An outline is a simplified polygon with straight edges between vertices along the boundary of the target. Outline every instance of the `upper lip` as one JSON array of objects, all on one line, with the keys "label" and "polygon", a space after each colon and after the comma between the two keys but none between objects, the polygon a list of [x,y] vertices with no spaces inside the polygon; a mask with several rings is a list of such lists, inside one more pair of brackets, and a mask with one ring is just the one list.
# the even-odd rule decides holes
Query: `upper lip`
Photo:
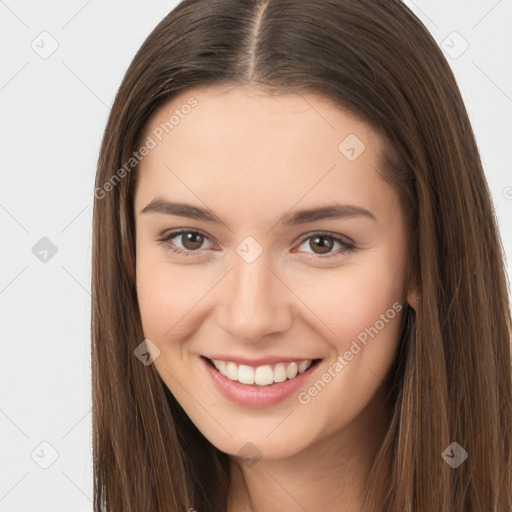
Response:
[{"label": "upper lip", "polygon": [[296,357],[272,355],[259,357],[260,358],[250,358],[241,356],[217,354],[214,355],[210,354],[209,355],[203,354],[203,356],[209,359],[219,360],[229,362],[233,362],[239,365],[241,364],[249,366],[255,367],[280,363],[284,363],[299,362],[305,360],[313,360],[321,358],[307,357]]}]

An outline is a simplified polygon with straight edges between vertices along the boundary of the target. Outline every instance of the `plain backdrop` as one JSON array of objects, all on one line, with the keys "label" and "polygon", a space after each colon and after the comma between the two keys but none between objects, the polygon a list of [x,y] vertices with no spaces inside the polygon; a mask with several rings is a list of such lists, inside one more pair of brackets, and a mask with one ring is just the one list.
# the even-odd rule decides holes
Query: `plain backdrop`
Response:
[{"label": "plain backdrop", "polygon": [[[58,1],[0,0],[0,43],[2,47],[0,73],[0,220],[1,234],[0,289],[1,341],[0,372],[0,512],[83,512],[92,510],[90,347],[89,315],[90,307],[91,229],[95,167],[102,135],[111,104],[124,72],[140,45],[154,27],[179,2],[168,0],[88,0]],[[416,13],[443,49],[456,76],[473,125],[500,222],[505,250],[509,260],[512,256],[512,64],[510,54],[512,46],[512,0],[410,0],[405,3]]]}]

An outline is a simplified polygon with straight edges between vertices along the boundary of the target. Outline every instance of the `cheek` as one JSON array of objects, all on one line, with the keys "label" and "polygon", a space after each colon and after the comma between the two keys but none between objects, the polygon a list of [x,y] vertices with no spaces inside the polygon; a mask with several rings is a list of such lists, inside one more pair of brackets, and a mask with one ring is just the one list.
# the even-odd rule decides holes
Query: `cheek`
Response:
[{"label": "cheek", "polygon": [[[395,356],[403,313],[403,302],[400,276],[382,272],[358,271],[354,268],[336,281],[336,286],[330,285],[330,294],[309,293],[309,305],[312,310],[320,312],[319,319],[312,320],[312,328],[323,333],[332,350],[321,374],[297,395],[298,401],[309,416],[318,418],[319,428],[331,433],[346,425],[360,413],[382,384]],[[329,283],[316,282],[315,288],[311,282],[309,290],[318,290]],[[304,286],[304,294],[308,288]]]},{"label": "cheek", "polygon": [[304,301],[311,311],[317,315],[311,320],[317,324],[315,330],[325,333],[325,337],[340,351],[344,350],[351,341],[359,336],[364,339],[365,330],[377,324],[378,330],[398,322],[394,321],[403,299],[402,294],[402,277],[399,270],[373,264],[347,267],[337,272],[332,271],[324,275],[318,274],[310,279],[295,280],[302,283],[301,290],[296,292]]},{"label": "cheek", "polygon": [[175,337],[177,331],[186,325],[187,312],[191,310],[205,292],[205,285],[201,286],[201,279],[197,271],[193,274],[192,266],[184,266],[179,269],[171,268],[170,264],[148,250],[142,250],[137,255],[136,277],[138,302],[145,336],[156,341],[163,341],[171,335]]},{"label": "cheek", "polygon": [[190,340],[197,329],[206,321],[211,311],[211,305],[209,301],[226,269],[214,269],[206,264],[201,265],[189,264],[178,265],[171,262],[161,248],[154,249],[143,248],[137,255],[136,276],[138,301],[144,335],[159,345],[162,350],[173,350],[187,342],[189,347],[193,348],[194,342]]}]

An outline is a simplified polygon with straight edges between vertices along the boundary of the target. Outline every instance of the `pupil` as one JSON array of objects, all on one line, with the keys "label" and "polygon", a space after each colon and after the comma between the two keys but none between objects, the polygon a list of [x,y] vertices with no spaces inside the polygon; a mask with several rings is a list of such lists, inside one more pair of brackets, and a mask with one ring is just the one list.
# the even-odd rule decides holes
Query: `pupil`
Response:
[{"label": "pupil", "polygon": [[185,234],[185,240],[183,244],[187,249],[192,250],[199,248],[202,244],[202,235],[201,235],[197,233],[192,233],[190,232]]},{"label": "pupil", "polygon": [[[310,243],[312,249],[315,250],[315,247],[312,245],[313,243],[319,245],[316,249],[320,249],[319,253],[323,254],[327,253],[332,249],[333,243],[332,239],[330,237],[324,236],[320,236],[322,237],[317,237],[313,239]],[[329,240],[327,241],[329,242],[325,243],[320,242],[323,240],[324,241]]]}]

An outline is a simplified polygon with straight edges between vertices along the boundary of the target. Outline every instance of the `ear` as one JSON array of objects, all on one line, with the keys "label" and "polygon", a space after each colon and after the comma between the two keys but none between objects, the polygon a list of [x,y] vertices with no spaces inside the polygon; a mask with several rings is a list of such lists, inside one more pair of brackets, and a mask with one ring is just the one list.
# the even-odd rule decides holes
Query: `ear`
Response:
[{"label": "ear", "polygon": [[415,276],[411,278],[407,292],[407,301],[410,306],[416,311],[418,308],[421,295],[421,288],[417,281]]},{"label": "ear", "polygon": [[421,297],[421,286],[420,273],[417,259],[414,255],[416,251],[410,251],[409,256],[406,273],[406,299],[409,306],[416,311],[418,310]]}]

